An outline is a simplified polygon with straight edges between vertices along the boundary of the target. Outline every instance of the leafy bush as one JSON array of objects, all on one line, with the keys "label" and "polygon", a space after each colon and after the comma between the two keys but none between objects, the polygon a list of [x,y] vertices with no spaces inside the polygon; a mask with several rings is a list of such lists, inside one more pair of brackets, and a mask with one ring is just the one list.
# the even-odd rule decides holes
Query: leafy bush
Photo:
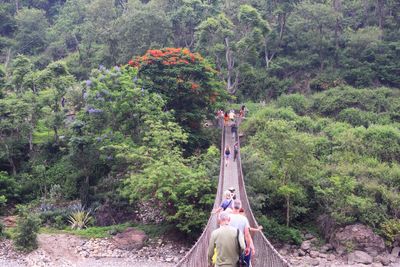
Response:
[{"label": "leafy bush", "polygon": [[310,103],[308,99],[303,95],[299,94],[293,94],[289,95],[284,95],[280,96],[277,100],[277,106],[280,107],[290,107],[299,115],[305,115],[310,107]]},{"label": "leafy bush", "polygon": [[20,200],[20,186],[15,179],[15,178],[9,175],[5,172],[0,171],[0,210],[1,212],[1,207],[2,205],[7,203],[8,202],[15,202],[19,200]]},{"label": "leafy bush", "polygon": [[368,111],[376,113],[380,113],[388,111],[389,106],[389,100],[392,101],[391,95],[394,94],[393,91],[385,88],[375,89],[357,89],[347,86],[332,89],[322,93],[316,94],[312,96],[313,101],[312,110],[324,115],[331,116],[335,116],[343,110],[347,108],[357,108],[361,110]]},{"label": "leafy bush", "polygon": [[18,220],[15,234],[14,239],[14,243],[17,249],[28,252],[33,250],[37,248],[37,234],[39,230],[40,226],[40,220],[37,215],[29,213],[26,211],[22,211]]},{"label": "leafy bush", "polygon": [[371,112],[367,112],[360,110],[356,108],[348,108],[343,110],[339,113],[337,118],[341,121],[347,122],[348,123],[354,126],[362,126],[367,127],[372,123],[374,123],[377,119],[377,115]]},{"label": "leafy bush", "polygon": [[7,201],[6,197],[2,195],[0,195],[0,214],[2,213],[3,209],[3,208],[5,205]]},{"label": "leafy bush", "polygon": [[80,203],[75,202],[66,202],[54,204],[52,201],[42,199],[42,202],[37,210],[38,215],[42,223],[42,225],[47,226],[54,227],[58,229],[61,229],[65,227],[69,219],[69,215],[75,211],[80,209],[82,207]]},{"label": "leafy bush", "polygon": [[400,220],[398,219],[391,219],[384,222],[380,225],[380,231],[385,238],[386,239],[386,243],[391,246],[394,242],[396,239],[400,238]]},{"label": "leafy bush", "polygon": [[301,232],[298,230],[294,228],[279,224],[276,220],[272,218],[270,219],[263,215],[262,216],[258,218],[258,222],[263,226],[263,231],[267,238],[272,238],[270,239],[276,240],[287,243],[291,243],[299,245],[302,241]]}]

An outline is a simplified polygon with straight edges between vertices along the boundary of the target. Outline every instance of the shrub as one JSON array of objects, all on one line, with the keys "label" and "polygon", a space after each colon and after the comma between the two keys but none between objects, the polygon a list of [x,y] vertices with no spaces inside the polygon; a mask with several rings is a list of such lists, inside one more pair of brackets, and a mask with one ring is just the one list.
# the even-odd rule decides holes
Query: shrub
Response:
[{"label": "shrub", "polygon": [[5,205],[6,205],[7,199],[5,196],[1,195],[0,196],[0,214],[1,214]]},{"label": "shrub", "polygon": [[40,220],[37,215],[28,213],[27,211],[22,211],[19,218],[17,224],[14,240],[15,247],[19,250],[28,252],[33,250],[37,248],[37,234],[39,230]]},{"label": "shrub", "polygon": [[55,204],[52,203],[47,200],[43,200],[40,206],[37,210],[39,217],[41,221],[42,225],[54,227],[60,229],[65,227],[69,218],[69,215],[82,207],[80,203],[72,202],[67,202]]},{"label": "shrub", "polygon": [[306,114],[310,106],[309,100],[303,95],[299,94],[293,94],[289,95],[283,95],[278,98],[277,102],[277,106],[280,107],[291,107],[298,115],[302,115]]},{"label": "shrub", "polygon": [[394,242],[396,239],[400,237],[400,220],[398,219],[391,219],[386,221],[380,225],[381,230],[380,230],[382,234],[385,238],[386,239],[386,243],[391,246]]},{"label": "shrub", "polygon": [[294,228],[288,227],[284,225],[279,224],[276,220],[267,218],[267,217],[263,215],[259,218],[258,222],[263,226],[263,231],[267,238],[269,238],[287,243],[291,243],[299,245],[302,242],[301,233],[300,231]]},{"label": "shrub", "polygon": [[91,222],[92,218],[91,213],[90,211],[85,211],[83,207],[81,209],[77,210],[70,215],[69,217],[69,221],[72,229],[80,229],[87,228],[87,227]]},{"label": "shrub", "polygon": [[65,217],[61,215],[57,215],[54,219],[54,227],[58,229],[63,229],[66,225],[66,221]]},{"label": "shrub", "polygon": [[341,121],[346,122],[354,126],[362,126],[367,127],[371,124],[375,122],[377,119],[377,115],[371,112],[366,112],[356,108],[349,108],[342,110],[338,115],[338,119]]}]

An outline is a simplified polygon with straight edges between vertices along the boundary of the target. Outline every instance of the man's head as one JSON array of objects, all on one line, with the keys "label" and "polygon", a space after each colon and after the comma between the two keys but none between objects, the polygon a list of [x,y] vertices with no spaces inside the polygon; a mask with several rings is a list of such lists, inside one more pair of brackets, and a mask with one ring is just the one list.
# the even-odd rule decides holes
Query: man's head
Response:
[{"label": "man's head", "polygon": [[224,193],[224,195],[226,199],[230,199],[232,195],[230,191],[228,190],[227,189]]},{"label": "man's head", "polygon": [[234,210],[239,211],[242,206],[242,204],[240,200],[239,199],[235,199],[233,203],[233,208]]},{"label": "man's head", "polygon": [[230,220],[230,216],[228,212],[226,211],[222,211],[219,215],[219,220],[220,224],[228,224]]}]

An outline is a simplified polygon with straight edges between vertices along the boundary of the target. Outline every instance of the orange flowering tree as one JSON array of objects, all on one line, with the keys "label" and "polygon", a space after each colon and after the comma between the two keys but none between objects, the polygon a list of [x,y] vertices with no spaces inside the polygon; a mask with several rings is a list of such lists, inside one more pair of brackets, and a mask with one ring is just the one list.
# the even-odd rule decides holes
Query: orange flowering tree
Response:
[{"label": "orange flowering tree", "polygon": [[206,117],[212,115],[216,104],[222,100],[228,98],[223,85],[218,79],[216,70],[212,68],[211,64],[197,53],[193,53],[185,48],[164,48],[159,50],[149,50],[142,56],[129,61],[129,65],[138,69],[138,76],[143,82],[143,88],[152,92],[156,92],[164,96],[166,100],[166,110],[175,110],[175,116],[178,123],[194,137],[200,131],[202,123]]}]

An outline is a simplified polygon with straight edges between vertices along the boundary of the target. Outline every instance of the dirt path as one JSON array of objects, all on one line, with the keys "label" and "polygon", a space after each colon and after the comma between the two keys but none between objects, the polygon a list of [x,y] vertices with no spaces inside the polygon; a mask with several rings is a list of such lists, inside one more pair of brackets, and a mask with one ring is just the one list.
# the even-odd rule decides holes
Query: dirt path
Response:
[{"label": "dirt path", "polygon": [[[101,257],[89,256],[85,257],[78,253],[77,248],[86,242],[87,239],[72,235],[66,234],[38,234],[38,249],[28,254],[18,254],[13,248],[10,240],[4,240],[2,246],[0,246],[0,267],[43,267],[47,266],[56,267],[102,267],[107,266],[114,267],[171,267],[176,264],[170,263],[164,262],[158,259],[153,259],[142,255],[140,251],[133,251],[129,253],[129,257]],[[149,249],[157,249],[155,246]],[[6,255],[13,255],[9,257]]]}]

